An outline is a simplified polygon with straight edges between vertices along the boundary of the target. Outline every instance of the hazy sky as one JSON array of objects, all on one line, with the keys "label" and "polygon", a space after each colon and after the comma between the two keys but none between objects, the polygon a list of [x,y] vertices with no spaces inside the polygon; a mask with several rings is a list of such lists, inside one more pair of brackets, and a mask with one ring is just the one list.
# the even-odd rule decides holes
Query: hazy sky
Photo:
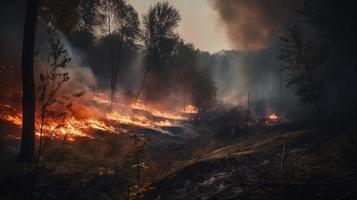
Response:
[{"label": "hazy sky", "polygon": [[[211,0],[166,0],[172,5],[179,10],[182,18],[180,25],[177,30],[182,38],[186,41],[194,44],[198,48],[204,51],[208,51],[212,53],[217,52],[224,49],[226,50],[231,49],[227,38],[225,32],[224,27],[219,25],[218,13],[214,11],[211,4]],[[134,6],[136,10],[140,13],[140,16],[148,10],[150,6],[155,4],[156,2],[160,2],[160,0],[127,0],[130,4]]]}]

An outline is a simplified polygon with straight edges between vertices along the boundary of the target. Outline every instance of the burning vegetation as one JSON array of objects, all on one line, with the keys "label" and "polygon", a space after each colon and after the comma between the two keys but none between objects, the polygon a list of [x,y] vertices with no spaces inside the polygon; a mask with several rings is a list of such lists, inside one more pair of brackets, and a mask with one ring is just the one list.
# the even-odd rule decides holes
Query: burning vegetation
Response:
[{"label": "burning vegetation", "polygon": [[[148,0],[142,6],[152,3],[142,14],[137,0],[28,0],[0,2],[0,157],[0,199],[20,200],[47,199],[125,199],[130,200],[149,199],[260,199],[356,199],[356,126],[355,119],[357,94],[355,49],[357,45],[354,24],[354,6],[347,2],[316,0],[268,0],[260,1],[232,0],[192,1],[186,0],[163,2]],[[187,42],[187,35],[206,40],[206,32],[188,30],[187,19],[208,8],[217,15],[219,34],[226,32],[232,50],[224,50],[214,53],[195,48],[195,41]],[[186,13],[183,8],[195,11]],[[206,44],[215,43],[207,39]]]},{"label": "burning vegetation", "polygon": [[[126,125],[155,130],[167,134],[171,133],[164,128],[171,127],[180,126],[180,123],[192,120],[197,113],[197,108],[191,105],[188,105],[182,108],[178,108],[175,110],[164,110],[153,106],[147,105],[140,101],[132,104],[111,104],[109,95],[105,95],[104,93],[98,93],[97,95],[93,95],[91,99],[92,105],[85,108],[77,109],[71,108],[71,112],[69,115],[62,110],[52,110],[53,113],[59,113],[64,116],[59,116],[56,114],[52,117],[48,117],[43,124],[46,137],[62,138],[65,136],[72,141],[79,137],[86,137],[93,138],[93,133],[96,131],[100,131],[115,134],[120,134],[128,132],[123,128],[118,128],[122,125]],[[22,125],[22,112],[7,104],[1,105],[1,106],[2,113],[0,117],[2,119],[10,122],[21,127]],[[39,115],[37,115],[36,122],[36,135],[40,136],[41,121]],[[101,112],[97,113],[99,109]]]}]

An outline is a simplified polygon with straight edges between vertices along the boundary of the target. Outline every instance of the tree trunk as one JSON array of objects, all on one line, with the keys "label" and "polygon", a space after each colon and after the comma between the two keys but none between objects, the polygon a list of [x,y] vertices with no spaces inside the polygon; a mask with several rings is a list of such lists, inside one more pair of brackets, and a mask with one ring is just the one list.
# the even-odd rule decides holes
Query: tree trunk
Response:
[{"label": "tree trunk", "polygon": [[22,69],[23,102],[22,125],[22,137],[19,157],[19,161],[24,162],[30,163],[34,161],[35,137],[35,91],[34,86],[33,63],[35,40],[35,32],[36,28],[39,5],[39,0],[28,0],[27,2],[26,15],[24,27],[23,38],[22,61],[21,69]]},{"label": "tree trunk", "polygon": [[119,52],[113,54],[113,64],[111,72],[111,107],[112,107],[115,95],[117,82],[118,76],[119,67],[121,59],[122,53],[123,40],[124,40],[121,36],[118,49],[119,47]]}]

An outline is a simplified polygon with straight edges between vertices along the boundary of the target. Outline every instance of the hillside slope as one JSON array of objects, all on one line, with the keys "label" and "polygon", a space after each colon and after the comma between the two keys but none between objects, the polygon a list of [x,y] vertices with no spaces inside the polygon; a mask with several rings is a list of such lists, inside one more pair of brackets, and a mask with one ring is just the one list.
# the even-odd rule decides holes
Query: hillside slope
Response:
[{"label": "hillside slope", "polygon": [[302,199],[357,199],[357,182],[357,159],[353,157],[357,152],[356,140],[355,136],[347,135],[342,136],[336,132],[319,131],[312,129],[284,133],[268,137],[257,142],[242,141],[236,144],[217,149],[207,154],[199,156],[148,187],[149,191],[143,194],[143,199],[185,200],[194,199]]}]

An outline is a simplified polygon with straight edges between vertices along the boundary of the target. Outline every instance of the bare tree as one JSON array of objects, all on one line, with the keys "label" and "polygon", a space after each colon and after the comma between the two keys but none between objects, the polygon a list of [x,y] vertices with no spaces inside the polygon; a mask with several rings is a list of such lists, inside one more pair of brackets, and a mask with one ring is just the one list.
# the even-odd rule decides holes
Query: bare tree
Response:
[{"label": "bare tree", "polygon": [[[38,116],[39,116],[38,126],[39,138],[38,150],[35,160],[33,167],[28,171],[29,175],[29,187],[28,195],[32,196],[40,175],[44,153],[49,145],[52,138],[65,124],[64,123],[60,123],[53,128],[48,120],[50,118],[53,120],[57,119],[64,121],[66,116],[66,111],[57,112],[49,110],[53,104],[65,104],[59,92],[65,82],[69,81],[69,74],[61,69],[65,67],[67,63],[71,60],[68,56],[67,50],[66,50],[61,42],[59,35],[52,30],[49,37],[50,48],[47,57],[47,62],[48,66],[44,72],[40,73],[40,77],[36,89],[37,104],[39,108]],[[67,132],[63,138],[62,145],[58,155],[58,161],[62,153],[62,149],[67,137]],[[56,168],[57,162],[55,166]]]},{"label": "bare tree", "polygon": [[[40,74],[40,79],[37,88],[38,103],[40,116],[40,125],[39,129],[40,135],[39,145],[38,156],[37,160],[39,160],[42,154],[44,147],[44,138],[50,139],[52,135],[56,130],[46,129],[47,124],[46,119],[55,115],[58,117],[64,117],[66,113],[65,112],[57,113],[49,112],[49,108],[56,103],[64,104],[64,102],[58,98],[64,98],[58,95],[58,94],[64,83],[70,79],[68,72],[63,72],[62,68],[64,68],[71,59],[68,55],[68,53],[61,41],[59,35],[53,31],[50,35],[49,41],[50,47],[49,52],[47,56],[48,68],[44,72]],[[45,133],[45,130],[49,130],[49,133]],[[63,126],[61,123],[59,126]],[[57,130],[57,127],[53,128]]]}]

